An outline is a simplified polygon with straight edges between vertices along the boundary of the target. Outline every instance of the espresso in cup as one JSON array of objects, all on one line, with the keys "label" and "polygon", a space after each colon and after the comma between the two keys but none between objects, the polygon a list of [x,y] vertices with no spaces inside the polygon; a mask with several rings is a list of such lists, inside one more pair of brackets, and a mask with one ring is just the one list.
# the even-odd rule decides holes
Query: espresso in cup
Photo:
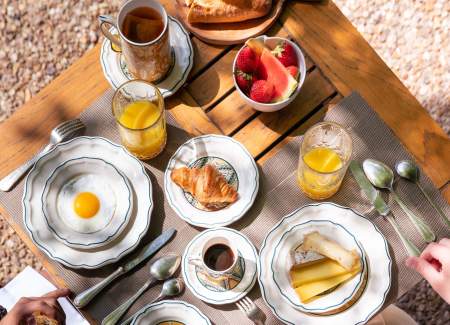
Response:
[{"label": "espresso in cup", "polygon": [[215,278],[227,277],[234,273],[233,272],[238,260],[238,253],[237,249],[227,238],[221,237],[215,237],[208,240],[204,243],[199,256],[190,257],[188,260],[189,263],[198,267],[202,271],[208,275]]},{"label": "espresso in cup", "polygon": [[[103,33],[115,46],[120,48],[130,72],[135,78],[145,80],[154,83],[164,78],[171,66],[172,62],[171,49],[169,39],[169,35],[168,16],[163,6],[157,0],[130,0],[123,5],[119,11],[117,19],[105,15],[99,16],[100,26]],[[118,38],[111,34],[108,26],[114,26],[118,31],[119,36]]]}]

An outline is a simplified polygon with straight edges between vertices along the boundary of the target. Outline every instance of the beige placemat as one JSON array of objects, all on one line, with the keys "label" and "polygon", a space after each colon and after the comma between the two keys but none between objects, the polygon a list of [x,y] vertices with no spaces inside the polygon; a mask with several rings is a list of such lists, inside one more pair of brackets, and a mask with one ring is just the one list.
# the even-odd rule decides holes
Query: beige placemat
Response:
[{"label": "beige placemat", "polygon": [[[255,204],[244,218],[232,226],[246,234],[258,249],[269,229],[285,215],[299,207],[312,201],[303,195],[297,187],[295,173],[298,159],[299,137],[285,146],[261,168],[260,190]],[[354,151],[353,158],[361,161],[366,158],[375,158],[383,161],[392,167],[397,160],[411,157],[388,128],[358,94],[352,94],[337,105],[326,115],[326,120],[332,120],[351,129],[354,143]],[[174,226],[178,231],[176,238],[158,254],[171,251],[182,253],[188,242],[202,230],[190,226],[177,217],[164,198],[163,189],[163,177],[166,164],[174,151],[188,139],[188,135],[176,125],[172,119],[168,116],[168,144],[163,154],[145,165],[151,173],[155,206],[152,216],[149,234],[143,239],[142,244],[146,243],[163,229]],[[366,214],[368,218],[373,218],[390,243],[391,253],[395,261],[393,271],[393,284],[388,301],[390,302],[410,288],[419,280],[419,276],[404,266],[406,255],[398,239],[388,223],[376,216],[375,212],[369,212],[369,205],[361,199],[359,187],[348,173],[341,189],[330,201],[353,208]],[[148,277],[148,267],[144,266],[135,272],[127,275],[112,285],[92,303],[87,307],[87,311],[100,320],[138,289]],[[110,112],[110,106],[112,91],[108,91],[81,115],[81,119],[88,125],[88,135],[98,135],[119,142],[118,132]],[[437,233],[439,238],[450,235],[449,231],[427,203],[413,184],[400,181],[397,187],[401,196],[412,208],[426,219]],[[195,305],[201,310],[217,325],[248,323],[245,317],[232,305],[217,307],[204,303],[196,298],[187,290],[180,298]],[[73,291],[78,292],[96,283],[111,272],[117,265],[108,266],[94,271],[81,271],[71,270],[55,263],[60,276],[65,279]],[[0,194],[0,201],[17,223],[23,226],[21,200],[23,185],[23,180],[12,192]],[[417,245],[422,248],[426,246],[402,212],[394,205],[393,210],[402,226]],[[423,176],[421,181],[424,187],[449,216],[450,212],[449,207],[427,177]],[[268,317],[266,324],[279,324],[262,300],[258,286],[249,294],[265,312]],[[159,287],[147,291],[142,297],[130,310],[127,316],[135,312],[158,295]]]}]

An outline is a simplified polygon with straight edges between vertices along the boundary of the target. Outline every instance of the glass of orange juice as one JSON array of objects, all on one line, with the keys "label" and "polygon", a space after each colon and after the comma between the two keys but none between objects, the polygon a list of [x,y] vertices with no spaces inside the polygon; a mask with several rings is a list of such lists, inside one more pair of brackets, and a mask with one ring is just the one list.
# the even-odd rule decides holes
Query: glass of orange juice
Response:
[{"label": "glass of orange juice", "polygon": [[298,184],[301,189],[308,197],[318,200],[329,198],[337,192],[341,184],[349,164],[352,152],[352,140],[349,133],[343,127],[336,123],[332,122],[322,122],[311,127],[305,134],[301,145],[297,175]]},{"label": "glass of orange juice", "polygon": [[167,137],[165,116],[164,101],[162,96],[158,88],[147,81],[141,80],[132,80],[125,83],[118,88],[113,96],[112,105],[112,110],[118,126],[122,144],[134,155],[140,159],[149,159],[154,157],[161,153],[165,146]]}]

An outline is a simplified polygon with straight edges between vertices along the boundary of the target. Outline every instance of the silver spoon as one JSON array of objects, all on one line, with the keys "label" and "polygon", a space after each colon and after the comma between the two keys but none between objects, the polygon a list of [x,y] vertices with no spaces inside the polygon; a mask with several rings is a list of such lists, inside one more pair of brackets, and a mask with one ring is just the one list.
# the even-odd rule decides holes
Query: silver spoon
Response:
[{"label": "silver spoon", "polygon": [[366,159],[363,163],[363,168],[364,172],[369,180],[374,186],[379,188],[388,189],[392,194],[394,199],[400,206],[407,215],[413,224],[422,236],[426,242],[430,242],[435,241],[436,237],[433,231],[430,227],[425,221],[414,214],[404,203],[396,193],[393,188],[394,174],[392,170],[388,166],[381,162],[376,160],[370,159]]},{"label": "silver spoon", "polygon": [[[138,291],[125,302],[104,318],[101,325],[112,325],[116,324],[134,302],[150,287],[154,285],[159,281],[163,281],[171,278],[180,266],[181,259],[178,254],[169,254],[159,258],[151,264],[150,269],[150,277]],[[164,291],[164,285],[163,288]]]},{"label": "silver spoon", "polygon": [[420,173],[418,166],[413,162],[409,160],[403,160],[396,163],[395,169],[398,175],[403,178],[408,180],[416,184],[422,193],[428,201],[433,207],[441,217],[444,222],[450,227],[450,220],[446,216],[442,210],[435,203],[419,183]]},{"label": "silver spoon", "polygon": [[[159,296],[150,303],[154,303],[164,299],[168,297],[171,297],[176,296],[182,293],[185,287],[184,282],[181,278],[176,278],[178,279],[170,279],[165,281],[163,285],[163,287]],[[131,323],[136,316],[137,313],[136,313],[120,324],[121,325],[127,325]]]}]

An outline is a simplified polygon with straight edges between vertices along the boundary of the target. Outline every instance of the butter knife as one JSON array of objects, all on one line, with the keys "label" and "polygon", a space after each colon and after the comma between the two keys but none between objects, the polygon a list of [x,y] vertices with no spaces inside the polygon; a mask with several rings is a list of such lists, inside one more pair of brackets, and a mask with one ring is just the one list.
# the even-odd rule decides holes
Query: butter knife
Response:
[{"label": "butter knife", "polygon": [[121,266],[115,271],[103,280],[92,287],[80,293],[75,297],[74,301],[75,307],[81,308],[85,306],[110,283],[120,276],[128,272],[144,261],[151,257],[155,254],[164,246],[169,242],[176,232],[175,228],[170,228],[160,235],[150,243],[142,248],[138,254],[131,260]]},{"label": "butter knife", "polygon": [[410,256],[420,256],[420,251],[408,238],[403,232],[394,217],[390,208],[386,203],[381,196],[379,191],[375,189],[373,185],[369,181],[366,177],[363,170],[358,162],[352,160],[349,166],[352,173],[355,179],[367,198],[380,215],[384,217],[392,226],[399,237],[402,243]]}]

